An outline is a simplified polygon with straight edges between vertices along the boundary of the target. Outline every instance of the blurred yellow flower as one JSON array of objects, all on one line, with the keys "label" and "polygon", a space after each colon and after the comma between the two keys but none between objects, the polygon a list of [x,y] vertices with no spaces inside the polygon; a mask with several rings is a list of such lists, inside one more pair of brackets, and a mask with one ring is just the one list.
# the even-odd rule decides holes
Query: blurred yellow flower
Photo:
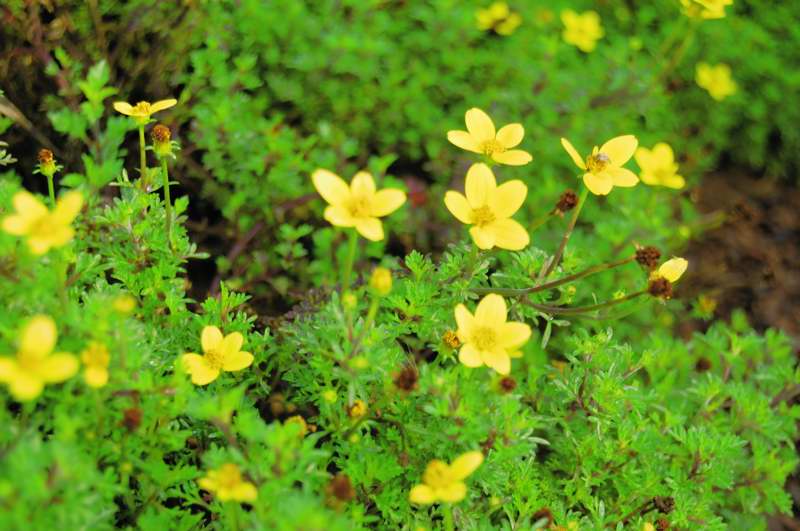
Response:
[{"label": "blurred yellow flower", "polygon": [[476,108],[470,108],[465,115],[465,120],[467,131],[459,130],[452,130],[447,133],[448,140],[453,144],[465,150],[485,155],[495,162],[502,164],[518,166],[528,164],[532,159],[531,155],[523,150],[513,148],[520,144],[524,136],[524,127],[518,123],[514,123],[503,126],[497,132],[491,119],[483,110]]},{"label": "blurred yellow flower", "polygon": [[252,502],[257,499],[257,490],[254,484],[244,479],[238,466],[232,463],[227,463],[216,469],[209,471],[206,476],[198,480],[198,485],[203,489],[212,493],[221,501]]},{"label": "blurred yellow flower", "polygon": [[349,185],[337,175],[325,169],[317,169],[311,177],[317,191],[329,205],[324,212],[325,219],[333,225],[346,228],[354,227],[359,234],[371,241],[379,241],[384,239],[383,227],[379,218],[387,216],[402,206],[406,200],[406,195],[402,190],[389,188],[377,191],[372,175],[363,171],[357,173]]},{"label": "blurred yellow flower", "polygon": [[463,480],[478,468],[483,461],[483,454],[478,451],[471,451],[464,454],[455,459],[451,465],[439,460],[433,460],[429,462],[423,475],[423,483],[413,487],[410,492],[409,499],[411,503],[428,505],[438,502],[454,503],[463,500],[466,495],[467,488]]},{"label": "blurred yellow flower", "polygon": [[593,194],[600,195],[608,195],[614,186],[623,187],[634,187],[640,180],[631,170],[621,167],[631,159],[638,145],[636,137],[632,135],[625,135],[611,139],[599,148],[595,146],[592,152],[584,161],[570,142],[566,138],[561,138],[562,145],[577,166],[581,169],[586,171],[583,176],[584,183]]},{"label": "blurred yellow flower", "polygon": [[456,191],[446,191],[444,202],[449,211],[461,222],[472,226],[469,231],[476,245],[481,249],[491,249],[495,247],[511,250],[521,250],[529,244],[530,238],[525,228],[511,217],[523,204],[528,191],[526,186],[521,180],[511,180],[497,187],[495,176],[486,164],[476,163],[471,166],[466,175],[465,188],[466,196]]},{"label": "blurred yellow flower", "polygon": [[7,385],[12,396],[20,401],[29,401],[40,395],[45,384],[62,382],[73,376],[80,369],[76,356],[66,352],[53,352],[57,339],[56,327],[52,318],[45,315],[36,315],[22,329],[18,352],[16,358],[0,357],[0,382]]},{"label": "blurred yellow flower", "polygon": [[219,328],[215,326],[205,326],[201,334],[201,344],[204,354],[200,355],[196,353],[186,353],[181,356],[181,361],[186,372],[190,374],[192,382],[196,385],[206,385],[219,377],[221,371],[229,372],[242,370],[250,366],[254,358],[252,354],[241,350],[244,340],[242,334],[235,332],[224,336]]},{"label": "blurred yellow flower", "polygon": [[656,278],[662,278],[667,280],[671,283],[677,282],[688,268],[688,262],[686,259],[679,257],[674,257],[663,264],[655,271],[651,275],[651,279]]},{"label": "blurred yellow flower", "polygon": [[83,204],[83,197],[81,193],[76,191],[67,192],[59,198],[54,209],[50,211],[38,198],[26,191],[19,191],[13,197],[13,203],[16,213],[6,216],[2,221],[2,227],[5,232],[13,235],[26,237],[28,246],[32,253],[38,255],[44,254],[51,248],[64,246],[72,240],[74,233],[71,223],[78,216]]},{"label": "blurred yellow flower", "polygon": [[97,342],[91,342],[81,354],[81,360],[85,367],[84,376],[85,382],[91,387],[97,388],[102,387],[107,384],[109,376],[108,369],[110,361],[110,355],[108,349],[104,344]]},{"label": "blurred yellow flower", "polygon": [[733,0],[681,0],[684,14],[690,18],[703,19],[719,19],[725,17],[725,7],[733,4]]},{"label": "blurred yellow flower", "polygon": [[117,312],[121,314],[129,314],[135,310],[136,306],[136,299],[129,294],[122,294],[115,298],[112,303],[112,308]]},{"label": "blurred yellow flower", "polygon": [[348,415],[352,418],[357,419],[363,417],[368,412],[368,407],[366,403],[362,400],[356,399],[353,403],[348,410]]},{"label": "blurred yellow flower", "polygon": [[308,432],[308,426],[304,418],[300,415],[295,415],[288,418],[284,421],[284,425],[296,424],[299,428],[299,438],[303,439]]},{"label": "blurred yellow flower", "polygon": [[457,335],[462,344],[459,354],[459,359],[462,364],[472,368],[486,365],[503,375],[510,373],[511,358],[521,357],[520,348],[527,342],[531,335],[531,328],[523,322],[507,322],[507,306],[502,296],[495,294],[488,294],[479,302],[474,315],[461,303],[455,307],[455,318],[458,326]]},{"label": "blurred yellow flower", "polygon": [[386,296],[391,292],[392,286],[392,275],[390,270],[384,267],[376,267],[373,271],[369,283],[370,288],[379,296]]},{"label": "blurred yellow flower", "polygon": [[696,69],[696,81],[699,86],[707,91],[714,100],[721,101],[733,94],[737,91],[737,85],[731,75],[731,68],[725,64],[710,65],[702,62],[697,64]]},{"label": "blurred yellow flower", "polygon": [[149,121],[151,116],[157,112],[173,107],[177,104],[177,100],[171,98],[152,103],[145,101],[141,101],[134,105],[127,102],[120,101],[114,102],[113,106],[115,110],[125,115],[132,117],[140,125],[144,125]]},{"label": "blurred yellow flower", "polygon": [[521,16],[516,12],[511,11],[506,2],[495,2],[487,8],[476,11],[477,24],[479,29],[486,31],[492,30],[501,35],[510,35],[518,28],[522,21]]},{"label": "blurred yellow flower", "polygon": [[634,156],[637,163],[641,170],[640,177],[641,181],[648,185],[655,186],[663,186],[676,189],[684,188],[685,184],[685,179],[677,173],[679,165],[675,162],[673,150],[668,144],[662,142],[656,144],[651,150],[640,146],[635,152]]},{"label": "blurred yellow flower", "polygon": [[582,52],[590,53],[595,49],[597,41],[604,36],[604,31],[601,25],[599,14],[594,11],[587,11],[580,14],[572,10],[567,9],[561,13],[561,19],[565,27],[562,35],[565,42],[578,47]]}]

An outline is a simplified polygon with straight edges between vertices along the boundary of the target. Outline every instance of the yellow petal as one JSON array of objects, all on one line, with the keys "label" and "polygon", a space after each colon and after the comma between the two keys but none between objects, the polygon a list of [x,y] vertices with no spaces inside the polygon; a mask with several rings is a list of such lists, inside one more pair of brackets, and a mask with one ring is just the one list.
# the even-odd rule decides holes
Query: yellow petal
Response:
[{"label": "yellow petal", "polygon": [[466,366],[472,368],[483,366],[483,362],[479,351],[470,343],[466,343],[461,348],[459,352],[459,361]]},{"label": "yellow petal", "polygon": [[460,148],[471,152],[482,153],[479,147],[479,143],[466,131],[454,130],[448,132],[447,135],[448,141]]},{"label": "yellow petal", "polygon": [[502,375],[507,375],[510,371],[510,358],[506,352],[500,349],[492,351],[483,351],[482,356],[483,362],[488,366],[497,372]]},{"label": "yellow petal", "polygon": [[457,325],[457,334],[461,342],[466,342],[471,334],[473,325],[474,318],[471,312],[462,304],[458,304],[455,309],[455,317]]},{"label": "yellow petal", "polygon": [[465,196],[458,192],[454,191],[447,191],[445,195],[444,201],[447,208],[459,221],[465,224],[472,224],[472,210]]},{"label": "yellow petal", "polygon": [[497,218],[506,218],[510,217],[517,212],[524,202],[528,191],[527,187],[521,180],[511,180],[497,187],[493,193],[489,204],[493,212]]},{"label": "yellow petal", "polygon": [[524,227],[518,222],[509,218],[496,220],[489,225],[483,230],[490,231],[494,234],[494,245],[500,248],[514,251],[521,250],[528,246],[530,242],[530,238],[528,233]]},{"label": "yellow petal", "polygon": [[634,135],[624,135],[612,139],[608,141],[600,147],[600,152],[605,154],[610,158],[611,165],[619,167],[628,162],[635,152],[638,145],[638,141]]},{"label": "yellow petal", "polygon": [[683,176],[677,174],[663,180],[662,184],[663,186],[675,189],[682,189],[685,185],[685,180]]},{"label": "yellow petal", "polygon": [[[650,171],[656,167],[655,157],[652,151],[648,149],[643,147],[638,147],[634,154],[634,158],[638,166],[645,172]],[[652,184],[647,182],[644,178],[641,179],[648,184]]]},{"label": "yellow petal", "polygon": [[497,162],[506,165],[519,166],[527,164],[532,161],[532,156],[527,152],[523,150],[515,149],[501,152],[496,152],[492,154],[492,159]]},{"label": "yellow petal", "polygon": [[433,489],[427,485],[419,484],[412,488],[409,494],[409,500],[411,503],[428,505],[434,503],[436,499]]},{"label": "yellow petal", "polygon": [[244,342],[244,338],[242,334],[238,332],[234,332],[225,336],[219,348],[220,353],[224,359],[228,355],[233,355],[239,352]]},{"label": "yellow petal", "polygon": [[9,382],[15,376],[18,369],[17,361],[9,357],[0,357],[0,382]]},{"label": "yellow petal", "polygon": [[167,99],[158,101],[152,104],[150,108],[151,114],[175,106],[177,103],[177,99]]},{"label": "yellow petal", "polygon": [[684,273],[688,267],[688,262],[685,258],[676,257],[669,260],[660,266],[658,270],[658,275],[673,283],[677,281]]},{"label": "yellow petal", "polygon": [[563,147],[576,165],[580,168],[585,170],[586,166],[585,162],[578,153],[572,144],[565,138],[561,138],[561,143]]},{"label": "yellow petal", "polygon": [[133,107],[127,102],[118,101],[113,103],[113,108],[117,111],[128,116],[132,116],[133,111]]},{"label": "yellow petal", "polygon": [[240,502],[254,502],[257,498],[257,489],[251,482],[243,481],[231,489],[229,498]]},{"label": "yellow petal", "polygon": [[77,373],[79,369],[80,365],[77,357],[69,353],[59,352],[42,359],[37,371],[41,379],[47,383],[56,383],[65,381]]},{"label": "yellow petal", "polygon": [[463,482],[457,481],[444,487],[435,489],[435,496],[443,502],[454,503],[463,500],[466,495],[467,490],[466,486]]},{"label": "yellow petal", "polygon": [[501,345],[508,350],[516,350],[526,343],[529,339],[531,335],[531,329],[529,325],[521,322],[505,322],[502,326],[498,335]]},{"label": "yellow petal", "polygon": [[609,167],[604,172],[610,175],[614,186],[625,187],[632,187],[639,183],[639,179],[635,173],[625,168],[613,167]]},{"label": "yellow petal", "polygon": [[95,367],[87,367],[84,373],[84,379],[87,385],[94,388],[102,387],[107,384],[109,375],[107,370],[105,368],[93,366]]},{"label": "yellow petal", "polygon": [[34,195],[24,190],[22,190],[14,194],[12,201],[14,207],[17,213],[29,220],[34,220],[40,218],[48,213],[47,207]]},{"label": "yellow petal", "polygon": [[83,205],[83,195],[78,191],[70,191],[61,196],[58,200],[55,208],[52,214],[52,219],[56,224],[66,225],[70,224],[80,212]]},{"label": "yellow petal", "polygon": [[374,180],[371,174],[360,170],[353,178],[350,185],[351,196],[372,198],[371,197],[375,194],[376,188]]},{"label": "yellow petal", "polygon": [[29,401],[39,396],[43,390],[44,382],[35,375],[25,371],[18,371],[13,380],[8,383],[10,392],[14,398],[20,401]]},{"label": "yellow petal", "polygon": [[50,232],[47,236],[48,244],[51,247],[60,247],[71,241],[74,235],[74,229],[67,225],[53,225]]},{"label": "yellow petal", "polygon": [[213,478],[210,472],[207,477],[199,478],[197,482],[200,488],[207,491],[212,492],[216,491],[218,487],[218,483],[214,476]]},{"label": "yellow petal", "polygon": [[218,378],[220,371],[210,366],[207,362],[204,356],[201,356],[195,353],[188,353],[181,356],[181,360],[184,370],[191,375],[192,382],[196,385],[206,385]]},{"label": "yellow petal", "polygon": [[372,241],[381,241],[384,237],[383,227],[381,221],[377,218],[362,218],[355,220],[355,229],[365,238]]},{"label": "yellow petal", "polygon": [[506,304],[502,296],[495,294],[488,294],[480,301],[476,309],[475,316],[476,326],[491,327],[499,327],[506,322],[507,314],[507,309]]},{"label": "yellow petal", "polygon": [[201,345],[204,352],[208,352],[217,349],[221,344],[223,340],[223,335],[220,329],[215,326],[205,326],[201,333]]},{"label": "yellow petal", "polygon": [[496,236],[494,231],[487,227],[472,226],[469,230],[470,235],[476,245],[479,249],[488,250],[493,248],[496,240]]},{"label": "yellow petal", "polygon": [[465,117],[466,126],[470,134],[476,142],[482,142],[495,139],[495,127],[490,117],[485,112],[478,108],[471,108],[466,112]]},{"label": "yellow petal", "polygon": [[350,189],[347,183],[337,175],[325,169],[317,169],[312,175],[312,181],[316,190],[325,201],[332,205],[342,205],[350,200]]},{"label": "yellow petal", "polygon": [[372,216],[377,217],[387,216],[401,207],[406,202],[406,194],[402,190],[387,188],[376,192],[373,197],[371,204],[371,210]]},{"label": "yellow petal", "polygon": [[524,129],[522,125],[518,123],[514,123],[503,126],[497,133],[496,140],[507,150],[515,147],[520,144],[524,136]]},{"label": "yellow petal", "polygon": [[21,236],[28,233],[32,224],[28,218],[20,215],[10,215],[3,218],[2,225],[3,231],[12,235]]},{"label": "yellow petal", "polygon": [[51,317],[44,315],[37,315],[30,319],[21,332],[20,351],[29,356],[33,356],[41,358],[49,354],[53,349],[56,343],[57,337],[56,327],[55,323]]},{"label": "yellow petal", "polygon": [[496,179],[490,168],[485,163],[475,163],[468,169],[465,181],[465,187],[466,197],[469,204],[473,209],[479,208],[488,204],[492,195],[496,188]]},{"label": "yellow petal", "polygon": [[482,452],[478,451],[472,451],[463,454],[454,460],[450,466],[450,469],[454,479],[461,480],[467,477],[475,471],[482,463],[484,459]]},{"label": "yellow petal", "polygon": [[653,156],[660,165],[666,166],[670,165],[674,163],[674,153],[670,145],[663,142],[661,142],[656,144],[653,148],[652,153]]},{"label": "yellow petal", "polygon": [[32,254],[37,255],[41,255],[46,253],[52,246],[52,242],[50,238],[28,237],[27,242],[28,246]]},{"label": "yellow petal", "polygon": [[605,172],[599,175],[591,173],[584,174],[583,179],[584,183],[591,192],[596,195],[607,195],[613,188],[613,181],[610,175]]},{"label": "yellow petal", "polygon": [[324,212],[324,219],[335,226],[346,228],[354,226],[356,221],[353,217],[348,209],[339,205],[329,205]]},{"label": "yellow petal", "polygon": [[252,364],[254,357],[251,353],[244,351],[238,351],[235,353],[224,355],[222,369],[225,371],[238,371],[247,368]]}]

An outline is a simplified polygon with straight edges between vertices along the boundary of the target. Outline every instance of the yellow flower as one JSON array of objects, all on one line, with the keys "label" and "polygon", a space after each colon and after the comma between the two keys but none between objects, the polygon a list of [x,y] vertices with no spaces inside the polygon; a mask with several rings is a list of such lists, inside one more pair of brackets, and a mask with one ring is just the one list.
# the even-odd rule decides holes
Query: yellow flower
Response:
[{"label": "yellow flower", "polygon": [[108,349],[104,344],[97,342],[91,342],[81,354],[81,362],[85,365],[84,378],[86,383],[91,387],[98,388],[107,384],[109,376],[108,369],[110,361],[110,355]]},{"label": "yellow flower", "polygon": [[349,185],[337,175],[325,169],[317,169],[311,177],[317,191],[329,205],[324,212],[325,219],[333,225],[346,228],[355,227],[359,234],[372,241],[379,241],[384,239],[383,227],[379,218],[387,216],[402,206],[406,200],[406,195],[402,190],[389,188],[377,191],[372,175],[363,171],[357,173]]},{"label": "yellow flower", "polygon": [[239,468],[236,464],[228,463],[217,469],[209,471],[206,476],[198,480],[198,485],[203,489],[212,493],[221,501],[254,502],[257,498],[257,491],[256,486],[252,483],[243,479]]},{"label": "yellow flower", "polygon": [[577,166],[586,172],[583,176],[584,183],[591,192],[597,195],[608,195],[614,186],[623,187],[634,187],[640,179],[631,171],[622,167],[633,155],[639,143],[634,135],[626,135],[613,138],[599,148],[595,146],[591,154],[584,161],[570,142],[566,138],[561,138],[562,145]]},{"label": "yellow flower", "polygon": [[392,275],[390,270],[384,267],[376,267],[372,273],[369,284],[371,289],[380,296],[385,296],[390,293],[392,286]]},{"label": "yellow flower", "polygon": [[112,303],[112,308],[117,312],[121,314],[129,314],[135,310],[136,306],[136,299],[132,296],[128,294],[122,294],[115,298]]},{"label": "yellow flower", "polygon": [[696,66],[696,81],[699,86],[707,91],[714,100],[721,101],[733,94],[737,91],[737,85],[731,76],[731,68],[725,64],[710,65],[702,62]]},{"label": "yellow flower", "polygon": [[487,8],[477,10],[476,15],[478,28],[485,31],[493,30],[500,35],[511,35],[522,22],[521,16],[517,13],[510,10],[507,3],[503,2],[495,2]]},{"label": "yellow flower", "polygon": [[521,250],[529,244],[530,238],[525,228],[510,217],[523,205],[527,192],[527,186],[520,180],[512,180],[498,186],[491,170],[486,164],[476,163],[469,168],[465,182],[466,196],[456,191],[447,191],[444,199],[446,207],[460,222],[472,226],[469,231],[476,245],[481,249],[491,249],[495,247],[511,250]]},{"label": "yellow flower", "polygon": [[656,186],[663,186],[676,189],[684,188],[685,184],[685,179],[677,173],[679,165],[675,162],[673,150],[668,144],[662,142],[656,144],[651,150],[640,146],[636,151],[634,156],[637,163],[641,169],[640,178],[645,184]]},{"label": "yellow flower", "polygon": [[688,262],[686,259],[679,257],[674,257],[663,264],[655,271],[651,275],[651,279],[656,278],[662,278],[667,280],[671,283],[676,283],[688,268]]},{"label": "yellow flower", "polygon": [[83,205],[82,193],[75,191],[68,192],[59,198],[54,209],[50,211],[38,198],[26,191],[20,191],[15,194],[12,200],[16,213],[6,216],[2,221],[2,227],[5,232],[18,236],[26,236],[28,246],[32,253],[38,255],[44,254],[51,248],[64,246],[72,240],[74,233],[71,223],[78,215]]},{"label": "yellow flower", "polygon": [[473,316],[462,303],[455,307],[455,317],[458,328],[457,335],[462,344],[459,354],[459,359],[465,366],[474,368],[486,365],[503,375],[510,373],[511,358],[521,357],[520,348],[530,339],[531,329],[526,323],[507,321],[507,306],[502,296],[495,294],[488,294],[479,303]]},{"label": "yellow flower", "polygon": [[681,0],[684,14],[690,18],[703,19],[719,19],[725,17],[725,7],[733,4],[733,0]]},{"label": "yellow flower", "polygon": [[587,11],[580,14],[568,9],[561,12],[561,19],[565,27],[562,35],[565,42],[577,47],[582,51],[588,53],[593,51],[596,46],[596,42],[604,36],[604,31],[601,25],[599,15],[594,11]]},{"label": "yellow flower", "polygon": [[523,150],[513,148],[520,144],[524,136],[524,127],[518,123],[507,124],[495,132],[495,125],[489,116],[479,108],[470,108],[465,115],[465,120],[467,131],[453,130],[447,133],[448,140],[453,144],[465,150],[485,155],[497,163],[516,166],[528,164],[532,159],[531,155]]},{"label": "yellow flower", "polygon": [[115,110],[123,114],[134,118],[138,125],[143,125],[149,122],[151,116],[157,112],[170,108],[177,104],[177,100],[171,98],[151,103],[146,101],[142,101],[132,106],[130,103],[121,101],[114,102],[113,106]]},{"label": "yellow flower", "polygon": [[229,372],[242,370],[250,366],[254,359],[252,354],[241,350],[244,340],[242,334],[235,332],[224,336],[219,328],[215,326],[205,326],[201,334],[201,344],[204,354],[188,353],[182,355],[181,360],[184,368],[191,376],[192,382],[197,385],[205,385],[217,379],[221,371]]},{"label": "yellow flower", "polygon": [[0,381],[8,386],[10,392],[17,400],[26,401],[36,398],[42,391],[45,384],[62,382],[73,376],[79,370],[79,363],[74,355],[64,352],[52,353],[57,341],[57,331],[53,319],[45,315],[36,315],[22,328],[19,349],[15,358],[4,357],[0,358]]},{"label": "yellow flower", "polygon": [[366,403],[360,399],[356,399],[353,403],[348,410],[348,415],[352,418],[357,419],[362,417],[367,414],[368,407]]},{"label": "yellow flower", "polygon": [[483,460],[483,454],[478,451],[471,451],[464,454],[455,459],[451,465],[439,460],[432,460],[427,466],[423,476],[423,483],[415,486],[410,491],[409,500],[416,504],[431,504],[439,501],[449,503],[460,502],[466,495],[467,488],[463,480],[479,467]]}]

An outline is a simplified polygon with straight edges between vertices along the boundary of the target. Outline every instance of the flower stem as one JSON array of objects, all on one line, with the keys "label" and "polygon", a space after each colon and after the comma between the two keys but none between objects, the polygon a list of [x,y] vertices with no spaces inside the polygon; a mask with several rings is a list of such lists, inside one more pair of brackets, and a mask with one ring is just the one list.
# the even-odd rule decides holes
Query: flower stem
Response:
[{"label": "flower stem", "polygon": [[46,174],[48,186],[48,190],[50,202],[52,207],[55,207],[56,202],[55,200],[54,181],[54,177],[52,173],[50,174]]},{"label": "flower stem", "polygon": [[343,263],[341,282],[341,289],[343,293],[349,290],[350,286],[350,280],[354,262],[356,256],[358,239],[358,235],[355,230],[351,230],[349,234],[349,239],[347,253],[344,264]]},{"label": "flower stem", "polygon": [[452,505],[448,503],[443,504],[444,522],[444,529],[447,531],[454,531],[453,512]]},{"label": "flower stem", "polygon": [[145,141],[144,124],[139,125],[139,132],[140,154],[140,178],[145,178],[146,166]]},{"label": "flower stem", "polygon": [[556,252],[545,271],[539,280],[542,281],[546,279],[556,268],[562,257],[567,244],[575,226],[580,213],[587,199],[589,190],[584,186],[580,197],[578,203],[574,209],[572,216],[558,248]]},{"label": "flower stem", "polygon": [[642,290],[620,298],[593,305],[578,307],[574,307],[568,308],[537,304],[528,302],[528,305],[544,313],[569,315],[589,313],[602,309],[624,303],[647,293],[647,290]]},{"label": "flower stem", "polygon": [[162,166],[164,194],[166,219],[165,226],[167,238],[171,248],[172,245],[171,232],[171,223],[172,215],[169,178],[167,161],[166,157],[162,157],[161,162]]},{"label": "flower stem", "polygon": [[471,290],[474,293],[481,295],[493,293],[505,296],[519,296],[551,289],[591,275],[600,272],[627,264],[635,259],[635,256],[632,256],[613,262],[604,263],[590,267],[581,271],[552,281],[547,283],[525,288],[475,288]]}]

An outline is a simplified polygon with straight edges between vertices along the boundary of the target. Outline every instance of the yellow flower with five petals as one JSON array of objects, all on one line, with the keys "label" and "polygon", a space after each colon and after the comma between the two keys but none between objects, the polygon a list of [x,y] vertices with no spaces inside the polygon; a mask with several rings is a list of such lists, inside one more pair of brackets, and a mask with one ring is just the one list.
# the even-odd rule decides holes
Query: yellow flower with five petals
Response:
[{"label": "yellow flower with five petals", "polygon": [[470,108],[465,115],[465,120],[467,131],[455,130],[447,132],[447,137],[450,142],[460,148],[487,156],[493,161],[501,164],[518,166],[528,164],[532,159],[531,155],[526,151],[514,148],[520,144],[524,136],[524,127],[518,123],[514,123],[503,126],[497,132],[491,119],[483,110],[476,108]]},{"label": "yellow flower with five petals", "polygon": [[732,79],[731,72],[731,68],[726,64],[711,65],[701,62],[696,67],[696,81],[699,86],[707,91],[712,98],[718,101],[722,101],[729,96],[735,94],[738,88],[736,82]]},{"label": "yellow flower with five petals", "polygon": [[107,347],[102,343],[93,341],[81,352],[81,361],[85,367],[84,374],[84,379],[87,385],[91,387],[98,388],[106,385],[109,377],[108,367],[110,362],[110,355]]},{"label": "yellow flower with five petals", "polygon": [[725,7],[733,4],[733,0],[681,0],[684,14],[690,18],[710,20],[708,19],[719,19],[725,17]]},{"label": "yellow flower with five petals", "polygon": [[472,368],[486,365],[503,375],[510,373],[511,358],[522,357],[520,349],[531,337],[531,328],[525,323],[507,321],[507,309],[505,301],[502,296],[495,294],[488,294],[479,302],[474,315],[461,303],[455,307],[455,317],[458,328],[457,335],[462,344],[459,354],[459,359],[462,364]]},{"label": "yellow flower with five petals", "polygon": [[518,13],[511,11],[507,3],[498,1],[493,3],[487,8],[477,10],[476,15],[478,28],[485,31],[494,30],[497,34],[506,36],[510,35],[518,28],[522,21],[521,17]]},{"label": "yellow flower with five petals", "polygon": [[220,468],[209,471],[206,476],[198,480],[198,485],[203,489],[212,493],[221,501],[252,502],[257,499],[257,489],[255,485],[243,478],[240,469],[236,464],[230,463],[225,463]]},{"label": "yellow flower with five petals", "polygon": [[593,194],[600,195],[608,195],[614,186],[623,187],[634,187],[640,180],[631,170],[621,167],[631,159],[638,145],[636,137],[632,135],[625,135],[611,139],[599,148],[595,146],[592,152],[584,161],[571,143],[565,138],[561,138],[562,145],[577,167],[585,171],[583,178],[584,183]]},{"label": "yellow flower with five petals", "polygon": [[511,250],[521,250],[529,244],[530,238],[525,228],[510,217],[523,205],[527,192],[527,186],[520,180],[512,180],[498,186],[494,174],[486,164],[476,163],[469,168],[465,182],[465,195],[455,191],[446,192],[444,200],[447,208],[459,221],[472,226],[469,231],[476,245],[481,249],[491,249],[495,247]]},{"label": "yellow flower with five petals", "polygon": [[483,461],[483,454],[478,451],[472,451],[459,456],[450,465],[440,460],[433,460],[429,462],[423,475],[422,484],[415,485],[410,491],[409,499],[412,503],[426,505],[438,502],[455,503],[463,500],[466,495],[467,487],[463,480],[475,471]]},{"label": "yellow flower with five petals", "polygon": [[177,104],[177,100],[173,98],[169,98],[152,103],[145,101],[141,101],[133,105],[127,102],[120,101],[114,102],[113,106],[115,110],[125,115],[132,117],[138,125],[143,125],[149,122],[151,116],[157,112],[173,107]]},{"label": "yellow flower with five petals", "polygon": [[83,205],[83,195],[77,191],[69,191],[59,198],[54,209],[50,211],[38,198],[26,191],[20,191],[14,195],[12,201],[16,212],[3,218],[2,227],[5,232],[18,236],[25,236],[30,250],[33,254],[40,255],[45,253],[52,248],[64,246],[71,241],[74,235],[74,230],[71,226],[72,221],[77,217]]},{"label": "yellow flower with five petals", "polygon": [[241,333],[235,332],[224,336],[219,328],[215,326],[205,326],[201,334],[201,344],[204,354],[200,355],[196,353],[186,353],[181,356],[181,361],[186,372],[190,374],[192,382],[196,385],[206,385],[217,379],[222,371],[230,372],[242,370],[250,366],[254,358],[252,354],[241,350],[244,340]]},{"label": "yellow flower with five petals", "polygon": [[601,25],[599,14],[594,11],[588,11],[580,14],[572,10],[567,9],[561,13],[561,19],[565,27],[562,36],[566,43],[576,46],[582,51],[588,53],[592,52],[596,47],[596,42],[604,36],[604,31]]},{"label": "yellow flower with five petals", "polygon": [[645,184],[653,186],[663,186],[676,189],[682,189],[685,185],[685,178],[678,174],[678,165],[675,161],[673,149],[667,144],[660,141],[651,150],[640,146],[635,152],[635,160],[641,170],[639,177]]},{"label": "yellow flower with five petals", "polygon": [[406,200],[406,195],[402,190],[390,188],[377,190],[372,175],[363,171],[357,173],[349,185],[337,175],[325,169],[317,169],[311,177],[317,191],[329,205],[324,212],[325,219],[333,225],[345,228],[354,227],[359,234],[371,241],[381,241],[384,237],[383,225],[379,218],[387,216],[402,206]]},{"label": "yellow flower with five petals", "polygon": [[16,358],[0,357],[0,381],[8,386],[12,396],[20,401],[29,401],[40,395],[45,384],[62,382],[73,376],[80,369],[76,356],[66,352],[53,352],[57,339],[56,325],[51,317],[44,315],[36,315],[22,329],[18,352]]}]

